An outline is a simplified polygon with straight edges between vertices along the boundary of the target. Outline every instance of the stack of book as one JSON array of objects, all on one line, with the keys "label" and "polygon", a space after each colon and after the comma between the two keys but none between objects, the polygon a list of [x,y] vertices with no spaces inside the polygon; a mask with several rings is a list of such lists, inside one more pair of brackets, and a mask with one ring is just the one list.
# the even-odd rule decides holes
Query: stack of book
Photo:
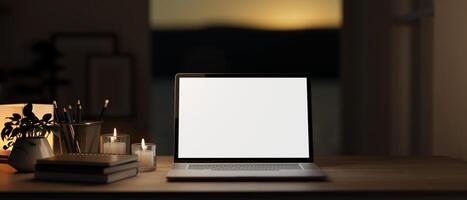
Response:
[{"label": "stack of book", "polygon": [[39,180],[54,181],[72,181],[79,182],[102,183],[109,183],[138,175],[138,164],[136,155],[125,155],[103,154],[65,154],[38,160],[36,166],[35,178]]}]

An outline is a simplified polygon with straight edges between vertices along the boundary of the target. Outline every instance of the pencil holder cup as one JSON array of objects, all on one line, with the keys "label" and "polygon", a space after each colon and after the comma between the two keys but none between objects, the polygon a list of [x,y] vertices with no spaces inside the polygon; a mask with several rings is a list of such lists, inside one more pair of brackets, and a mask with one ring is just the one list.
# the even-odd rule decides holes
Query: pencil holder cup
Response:
[{"label": "pencil holder cup", "polygon": [[59,141],[61,152],[62,154],[71,153],[99,153],[99,139],[101,128],[103,121],[86,121],[79,123],[60,123],[61,128],[59,136]]}]

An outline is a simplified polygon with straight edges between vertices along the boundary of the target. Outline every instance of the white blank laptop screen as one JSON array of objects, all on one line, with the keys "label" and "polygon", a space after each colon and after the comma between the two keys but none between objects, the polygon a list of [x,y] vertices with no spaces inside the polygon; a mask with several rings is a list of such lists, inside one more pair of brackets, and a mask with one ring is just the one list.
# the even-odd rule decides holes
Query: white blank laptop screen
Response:
[{"label": "white blank laptop screen", "polygon": [[179,158],[309,158],[307,93],[307,81],[305,77],[291,78],[272,77],[258,78],[228,78],[180,77],[179,84],[179,135],[178,154]]}]

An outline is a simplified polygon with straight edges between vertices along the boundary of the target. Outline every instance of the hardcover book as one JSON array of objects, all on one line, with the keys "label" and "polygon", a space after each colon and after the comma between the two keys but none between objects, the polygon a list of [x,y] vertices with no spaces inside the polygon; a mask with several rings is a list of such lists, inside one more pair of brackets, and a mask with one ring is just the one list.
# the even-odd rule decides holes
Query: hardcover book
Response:
[{"label": "hardcover book", "polygon": [[59,155],[43,159],[39,159],[36,164],[47,164],[68,165],[91,166],[98,166],[109,167],[137,161],[137,155],[130,155],[108,154],[90,154],[76,153],[67,154]]}]

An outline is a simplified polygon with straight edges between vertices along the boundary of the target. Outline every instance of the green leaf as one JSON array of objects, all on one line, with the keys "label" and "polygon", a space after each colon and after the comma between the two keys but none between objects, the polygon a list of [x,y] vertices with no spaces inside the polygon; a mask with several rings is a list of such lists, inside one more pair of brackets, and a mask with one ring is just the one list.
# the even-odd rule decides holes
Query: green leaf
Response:
[{"label": "green leaf", "polygon": [[3,141],[4,141],[6,137],[6,133],[7,129],[8,128],[4,127],[0,135],[1,135],[2,142]]},{"label": "green leaf", "polygon": [[10,126],[6,126],[2,129],[1,136],[2,140],[5,140],[5,138],[9,137],[10,134],[12,130],[12,127]]},{"label": "green leaf", "polygon": [[17,120],[21,119],[21,115],[17,113],[14,113],[13,115],[13,119],[16,120]]},{"label": "green leaf", "polygon": [[26,126],[30,124],[31,122],[30,118],[24,118],[20,120],[21,126]]},{"label": "green leaf", "polygon": [[15,128],[15,130],[14,128],[10,137],[14,137],[18,136],[19,132],[20,134],[20,129],[19,128]]},{"label": "green leaf", "polygon": [[27,133],[28,129],[29,130],[28,126],[23,125],[23,127],[22,125],[19,129],[20,132],[24,134]]},{"label": "green leaf", "polygon": [[27,117],[31,119],[29,120],[33,123],[38,123],[40,121],[33,113],[31,117]]},{"label": "green leaf", "polygon": [[52,114],[50,113],[46,113],[48,114],[43,115],[42,119],[44,122],[48,122],[52,117]]},{"label": "green leaf", "polygon": [[11,126],[6,133],[6,134],[9,138],[11,134],[13,129]]},{"label": "green leaf", "polygon": [[28,103],[23,109],[23,115],[26,117],[30,117],[34,116],[33,111],[32,113],[33,107],[32,103]]}]

